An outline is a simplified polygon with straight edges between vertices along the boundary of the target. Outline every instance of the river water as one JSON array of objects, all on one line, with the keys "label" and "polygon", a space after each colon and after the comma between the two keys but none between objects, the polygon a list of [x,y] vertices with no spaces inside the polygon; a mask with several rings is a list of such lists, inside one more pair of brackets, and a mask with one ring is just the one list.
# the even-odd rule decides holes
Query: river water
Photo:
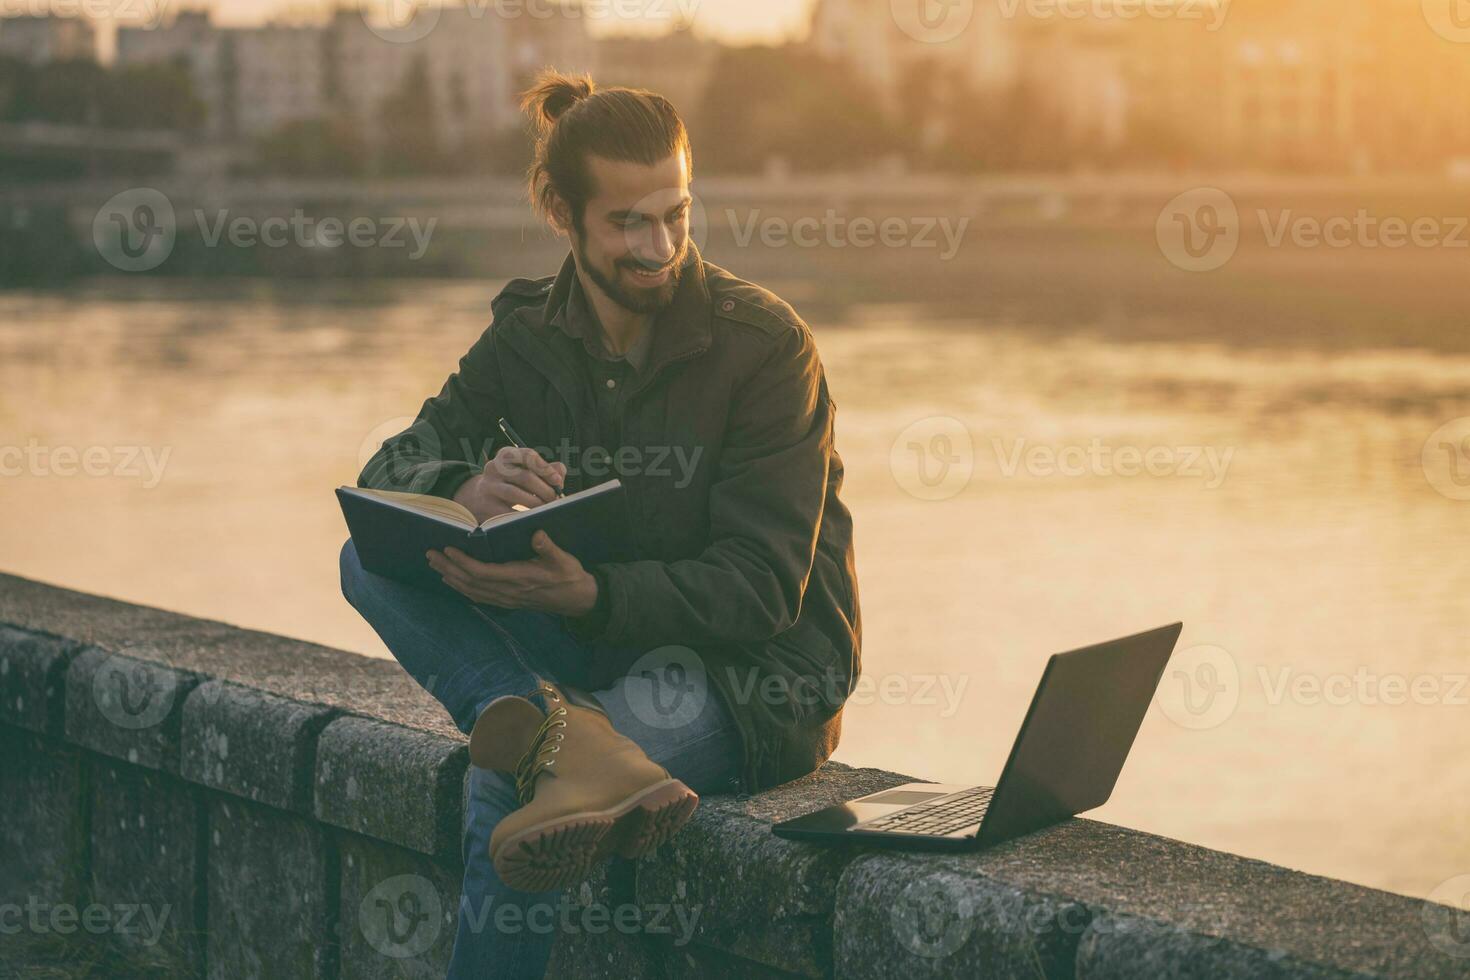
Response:
[{"label": "river water", "polygon": [[[1048,654],[1179,619],[1186,623],[1178,652],[1103,820],[1417,896],[1470,869],[1467,656],[1470,562],[1464,536],[1470,500],[1470,399],[1470,354],[1413,349],[1170,340],[1168,329],[1124,339],[1089,321],[1041,330],[990,310],[982,315],[875,302],[812,318],[838,409],[837,441],[850,473],[844,494],[855,515],[867,677],[847,710],[838,760],[958,783],[994,781]],[[338,594],[337,553],[345,533],[331,488],[353,481],[363,458],[432,392],[483,328],[497,282],[433,281],[298,285],[95,280],[64,292],[0,292],[1,569],[52,582],[384,656],[386,650]]]}]

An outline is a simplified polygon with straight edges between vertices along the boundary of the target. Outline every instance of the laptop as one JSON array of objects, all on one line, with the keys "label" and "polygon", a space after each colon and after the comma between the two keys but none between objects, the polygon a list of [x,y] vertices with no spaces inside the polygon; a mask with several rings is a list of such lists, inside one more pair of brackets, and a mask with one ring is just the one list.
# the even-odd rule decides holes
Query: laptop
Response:
[{"label": "laptop", "polygon": [[1175,624],[1050,657],[1002,773],[994,788],[924,783],[904,784],[776,824],[772,832],[783,838],[811,841],[842,841],[894,847],[939,850],[972,850],[991,846],[1054,824],[1103,804],[1110,796],[1183,626]]}]

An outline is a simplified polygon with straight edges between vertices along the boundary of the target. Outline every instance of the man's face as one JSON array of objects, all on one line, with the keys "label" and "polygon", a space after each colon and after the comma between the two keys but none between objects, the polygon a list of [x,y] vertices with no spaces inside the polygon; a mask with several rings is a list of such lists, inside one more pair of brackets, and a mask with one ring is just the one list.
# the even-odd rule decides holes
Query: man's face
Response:
[{"label": "man's face", "polygon": [[689,248],[689,210],[691,202],[687,162],[683,153],[676,153],[653,166],[610,160],[595,156],[588,157],[588,167],[595,193],[586,205],[580,235],[574,227],[566,227],[580,269],[612,300],[632,313],[653,314],[671,304]]}]

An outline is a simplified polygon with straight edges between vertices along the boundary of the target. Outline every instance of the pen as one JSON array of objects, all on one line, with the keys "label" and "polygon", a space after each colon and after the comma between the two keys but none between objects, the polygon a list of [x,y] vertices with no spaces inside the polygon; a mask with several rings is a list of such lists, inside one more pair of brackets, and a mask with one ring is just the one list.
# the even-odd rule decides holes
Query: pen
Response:
[{"label": "pen", "polygon": [[[514,429],[506,418],[500,417],[497,423],[500,430],[504,437],[514,446],[518,448],[529,448]],[[557,497],[563,497],[564,493],[562,489],[554,487]]]}]

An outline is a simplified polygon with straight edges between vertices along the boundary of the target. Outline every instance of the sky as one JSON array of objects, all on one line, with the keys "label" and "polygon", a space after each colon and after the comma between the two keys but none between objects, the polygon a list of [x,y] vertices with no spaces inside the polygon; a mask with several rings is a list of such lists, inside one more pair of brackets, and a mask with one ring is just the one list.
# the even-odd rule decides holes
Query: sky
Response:
[{"label": "sky", "polygon": [[[590,12],[612,13],[635,9],[652,11],[659,15],[657,20],[667,21],[677,14],[690,14],[697,34],[731,43],[774,42],[805,35],[815,0],[584,0],[584,7]],[[209,5],[214,9],[216,23],[233,25],[259,23],[283,14],[289,19],[304,20],[331,5],[333,0],[214,0]],[[466,5],[477,4],[486,9],[499,4],[546,4],[550,0],[463,0]],[[404,0],[373,0],[373,2],[408,2]]]}]

